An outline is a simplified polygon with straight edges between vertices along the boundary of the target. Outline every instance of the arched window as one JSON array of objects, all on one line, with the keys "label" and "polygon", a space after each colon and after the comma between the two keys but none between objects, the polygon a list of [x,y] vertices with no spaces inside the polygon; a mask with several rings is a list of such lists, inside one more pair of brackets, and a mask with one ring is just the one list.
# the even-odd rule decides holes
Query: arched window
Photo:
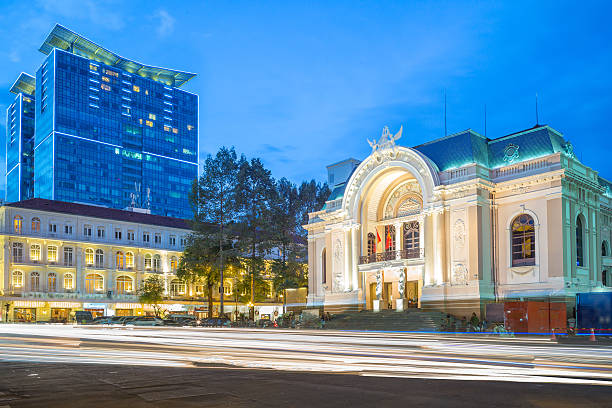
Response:
[{"label": "arched window", "polygon": [[95,252],[95,264],[97,268],[102,268],[104,264],[104,251],[101,249],[97,249]]},{"label": "arched window", "polygon": [[14,271],[12,274],[12,287],[15,288],[22,288],[23,286],[23,273],[20,271]]},{"label": "arched window", "polygon": [[385,236],[384,240],[385,244],[385,251],[395,251],[396,247],[395,225],[386,225],[385,228]]},{"label": "arched window", "polygon": [[404,255],[407,257],[418,257],[420,245],[420,227],[418,221],[414,221],[410,222],[404,223],[403,240],[403,245]]},{"label": "arched window", "polygon": [[32,244],[30,248],[30,258],[32,261],[37,262],[41,260],[41,246],[38,244]]},{"label": "arched window", "polygon": [[85,251],[85,262],[87,266],[92,266],[94,263],[94,250],[91,248],[87,248]]},{"label": "arched window", "polygon": [[57,275],[54,273],[50,273],[46,276],[48,277],[47,282],[47,288],[48,292],[56,292],[56,287]]},{"label": "arched window", "polygon": [[171,272],[176,272],[178,266],[178,262],[177,257],[173,256],[170,259],[170,268]]},{"label": "arched window", "polygon": [[119,251],[116,254],[116,265],[117,269],[124,269],[124,256],[123,252]]},{"label": "arched window", "polygon": [[610,256],[610,251],[608,242],[605,240],[603,241],[602,242],[601,249],[601,253],[603,257]]},{"label": "arched window", "polygon": [[153,270],[156,272],[160,272],[161,270],[161,259],[160,255],[156,254],[153,258]]},{"label": "arched window", "polygon": [[321,258],[322,272],[322,283],[326,283],[326,249],[324,248],[322,252]]},{"label": "arched window", "polygon": [[93,293],[103,291],[104,287],[104,281],[102,276],[97,274],[88,274],[85,278],[85,289],[86,293]]},{"label": "arched window", "polygon": [[581,267],[584,266],[584,258],[583,239],[584,233],[583,228],[583,224],[582,215],[579,215],[576,220],[576,264]]},{"label": "arched window", "polygon": [[23,222],[23,217],[16,215],[14,218],[14,232],[18,234],[19,234],[22,232]]},{"label": "arched window", "polygon": [[30,275],[30,290],[34,292],[38,292],[40,289],[40,274],[37,272],[32,272]]},{"label": "arched window", "polygon": [[134,254],[131,252],[126,252],[126,267],[129,268],[133,268],[134,266]]},{"label": "arched window", "polygon": [[150,270],[152,266],[152,256],[149,254],[145,254],[144,259],[144,265],[145,269]]},{"label": "arched window", "polygon": [[171,280],[170,291],[171,296],[185,295],[185,284],[179,280],[177,279]]},{"label": "arched window", "polygon": [[368,256],[372,255],[376,253],[376,238],[374,233],[370,232],[367,236],[367,254]]},{"label": "arched window", "polygon": [[64,274],[64,289],[69,291],[74,289],[74,282],[73,275],[69,273],[65,273],[67,274]]},{"label": "arched window", "polygon": [[521,214],[514,219],[511,225],[512,255],[512,266],[518,266],[535,265],[535,226],[533,218],[527,214]]},{"label": "arched window", "polygon": [[125,294],[133,291],[133,281],[131,277],[127,276],[120,276],[116,278],[117,292],[119,294]]},{"label": "arched window", "polygon": [[31,219],[31,229],[33,233],[36,233],[40,232],[40,228],[41,222],[39,218],[35,217]]}]

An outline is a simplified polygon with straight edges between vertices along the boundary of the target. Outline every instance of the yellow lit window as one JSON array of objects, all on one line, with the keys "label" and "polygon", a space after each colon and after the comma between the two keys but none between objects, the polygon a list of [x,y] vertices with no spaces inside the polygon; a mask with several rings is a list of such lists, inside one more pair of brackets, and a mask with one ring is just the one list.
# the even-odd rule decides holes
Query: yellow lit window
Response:
[{"label": "yellow lit window", "polygon": [[57,262],[57,247],[55,246],[48,246],[48,261],[51,262]]},{"label": "yellow lit window", "polygon": [[108,77],[104,76],[102,76],[102,81],[107,82],[107,83],[111,81],[110,80]]},{"label": "yellow lit window", "polygon": [[178,129],[177,128],[173,128],[172,130],[174,134],[178,134]]},{"label": "yellow lit window", "polygon": [[147,119],[146,124],[147,126],[152,127],[153,127],[153,122],[148,120]]},{"label": "yellow lit window", "polygon": [[101,84],[101,89],[105,90],[106,91],[110,91],[111,89],[111,87],[105,84]]},{"label": "yellow lit window", "polygon": [[154,120],[156,120],[156,115],[152,113],[149,113],[149,119]]},{"label": "yellow lit window", "polygon": [[192,125],[187,125],[187,129],[190,131],[194,129],[194,126]]},{"label": "yellow lit window", "polygon": [[31,99],[27,97],[24,96],[23,99],[25,102],[31,102]]},{"label": "yellow lit window", "polygon": [[169,132],[171,129],[169,126],[164,125],[164,131]]},{"label": "yellow lit window", "polygon": [[104,73],[110,76],[118,77],[118,73],[107,69],[106,70],[105,68]]},{"label": "yellow lit window", "polygon": [[149,91],[147,90],[145,90],[145,94],[148,95],[149,95]]},{"label": "yellow lit window", "polygon": [[139,123],[142,124],[143,124],[143,119],[141,119],[143,118],[139,119]]},{"label": "yellow lit window", "polygon": [[93,71],[97,71],[98,67],[92,64],[90,64],[89,67],[89,69]]},{"label": "yellow lit window", "polygon": [[140,90],[139,86],[134,85],[133,87],[133,91],[136,92],[140,92]]}]

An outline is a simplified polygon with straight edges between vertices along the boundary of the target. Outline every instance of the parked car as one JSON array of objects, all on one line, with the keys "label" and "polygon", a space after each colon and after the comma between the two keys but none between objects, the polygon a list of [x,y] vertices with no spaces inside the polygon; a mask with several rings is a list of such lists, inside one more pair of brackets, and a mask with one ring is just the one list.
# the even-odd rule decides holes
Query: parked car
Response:
[{"label": "parked car", "polygon": [[99,316],[94,319],[92,323],[95,324],[111,324],[112,317],[110,316]]},{"label": "parked car", "polygon": [[164,323],[162,319],[154,317],[142,316],[141,317],[137,317],[126,322],[126,327],[127,325],[138,326],[162,326]]},{"label": "parked car", "polygon": [[76,311],[75,314],[75,320],[77,324],[91,324],[94,320],[91,312],[89,311]]},{"label": "parked car", "polygon": [[118,319],[119,324],[125,325],[130,321],[134,320],[135,319],[139,317],[137,316],[123,316],[119,321]]},{"label": "parked car", "polygon": [[270,319],[261,319],[257,322],[257,326],[262,328],[271,327],[278,327],[278,324],[274,321]]}]

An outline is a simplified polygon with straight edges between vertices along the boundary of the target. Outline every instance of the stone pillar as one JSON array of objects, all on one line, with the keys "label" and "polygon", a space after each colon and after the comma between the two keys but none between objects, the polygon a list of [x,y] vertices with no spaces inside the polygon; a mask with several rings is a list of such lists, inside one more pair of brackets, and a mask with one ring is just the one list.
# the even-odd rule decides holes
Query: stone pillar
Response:
[{"label": "stone pillar", "polygon": [[351,260],[351,247],[352,249],[351,240],[351,228],[344,229],[344,269],[343,273],[344,277],[344,290],[348,292],[351,288],[351,279],[352,275]]},{"label": "stone pillar", "polygon": [[315,240],[309,237],[308,240],[308,294],[318,294],[319,278],[319,268],[317,268],[317,264],[319,260],[315,256]]},{"label": "stone pillar", "polygon": [[358,272],[359,258],[361,254],[360,247],[360,225],[355,225],[352,229],[352,263],[352,290],[359,290],[359,285]]},{"label": "stone pillar", "polygon": [[434,244],[434,235],[432,231],[433,217],[436,215],[428,214],[424,218],[421,228],[422,240],[420,244],[424,248],[425,258],[425,264],[423,281],[423,285],[426,286],[433,284],[434,278],[434,259],[435,255]]},{"label": "stone pillar", "polygon": [[[396,223],[394,224],[395,230],[395,247],[396,251],[403,249],[401,236],[402,238],[402,223]],[[396,259],[401,259],[401,254],[400,256],[398,251]]]},{"label": "stone pillar", "polygon": [[442,284],[445,261],[444,229],[444,215],[443,211],[432,214],[433,244],[434,250],[433,257],[434,255],[433,264],[433,283],[437,285]]}]

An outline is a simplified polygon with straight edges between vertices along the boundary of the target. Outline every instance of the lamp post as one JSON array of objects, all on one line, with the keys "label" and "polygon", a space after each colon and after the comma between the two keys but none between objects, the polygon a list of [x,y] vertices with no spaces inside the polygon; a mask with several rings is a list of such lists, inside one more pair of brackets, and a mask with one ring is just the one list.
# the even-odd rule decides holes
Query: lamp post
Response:
[{"label": "lamp post", "polygon": [[8,323],[8,318],[9,314],[10,304],[7,302],[5,305],[6,312],[5,317],[6,315],[5,319],[5,322]]}]

